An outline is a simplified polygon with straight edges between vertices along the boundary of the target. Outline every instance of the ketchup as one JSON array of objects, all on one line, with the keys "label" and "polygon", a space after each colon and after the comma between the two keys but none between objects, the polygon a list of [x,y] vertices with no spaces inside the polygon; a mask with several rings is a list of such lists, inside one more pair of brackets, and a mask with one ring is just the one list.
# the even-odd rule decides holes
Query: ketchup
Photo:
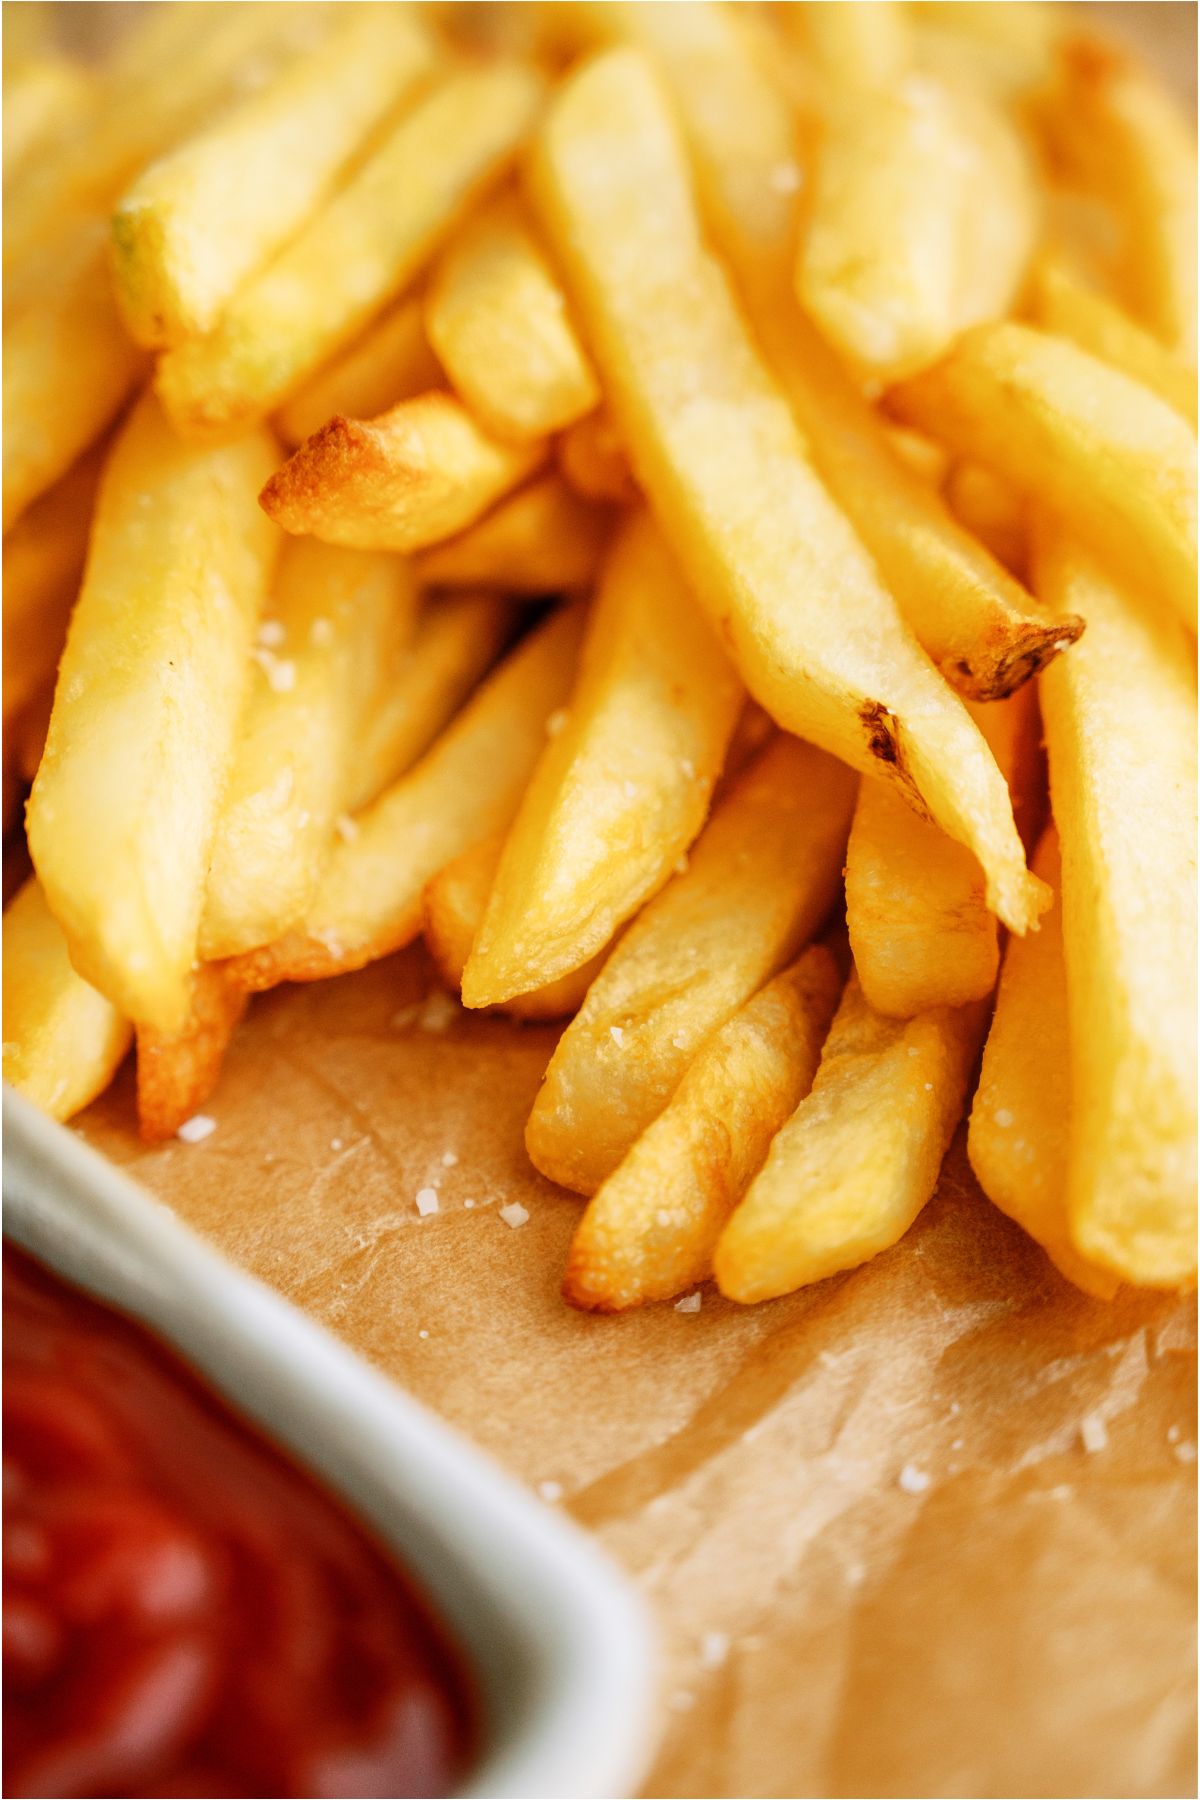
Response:
[{"label": "ketchup", "polygon": [[145,1330],[63,1284],[26,1256],[4,1247],[4,1792],[9,1796],[445,1796],[461,1777],[474,1749],[474,1704],[462,1663],[407,1577],[319,1484],[243,1423]]}]

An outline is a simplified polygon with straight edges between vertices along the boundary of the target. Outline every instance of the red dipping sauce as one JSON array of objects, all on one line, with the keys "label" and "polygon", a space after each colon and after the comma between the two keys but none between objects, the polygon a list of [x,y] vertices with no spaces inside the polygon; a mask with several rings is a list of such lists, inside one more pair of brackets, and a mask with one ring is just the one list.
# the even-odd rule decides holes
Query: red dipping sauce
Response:
[{"label": "red dipping sauce", "polygon": [[462,1661],[410,1582],[360,1525],[309,1476],[243,1423],[147,1331],[68,1287],[6,1244],[4,1252],[4,1791],[9,1796],[433,1796],[452,1792],[475,1749],[475,1707]]}]

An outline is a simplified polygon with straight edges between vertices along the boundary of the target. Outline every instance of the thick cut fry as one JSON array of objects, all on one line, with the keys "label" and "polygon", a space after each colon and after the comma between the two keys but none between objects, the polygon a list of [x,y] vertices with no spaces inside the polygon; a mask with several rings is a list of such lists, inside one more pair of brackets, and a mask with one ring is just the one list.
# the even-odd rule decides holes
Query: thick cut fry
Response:
[{"label": "thick cut fry", "polygon": [[495,595],[465,594],[447,597],[424,607],[410,642],[394,666],[386,670],[377,693],[360,726],[344,797],[345,810],[353,814],[369,804],[424,753],[495,659],[512,632],[515,609]]},{"label": "thick cut fry", "polygon": [[371,131],[432,70],[434,46],[413,13],[395,7],[343,6],[328,40],[286,69],[265,91],[248,97],[209,127],[142,172],[118,203],[112,219],[114,273],[118,300],[127,326],[137,341],[152,348],[210,331],[239,285],[291,237],[326,196],[342,166]]},{"label": "thick cut fry", "polygon": [[1021,491],[1045,503],[1073,531],[1137,582],[1149,582],[1165,593],[1194,631],[1196,614],[1196,438],[1175,410],[1140,384],[1064,340],[1009,321],[967,332],[941,364],[890,392],[889,405],[902,418],[938,436],[960,454],[989,464]]},{"label": "thick cut fry", "polygon": [[1036,272],[1031,302],[1032,319],[1045,330],[1068,339],[1098,359],[1124,372],[1158,395],[1196,426],[1197,417],[1197,382],[1195,373],[1140,325],[1135,324],[1119,306],[1075,277],[1064,259],[1043,258]]},{"label": "thick cut fry", "polygon": [[589,991],[582,1008],[559,1042],[527,1125],[526,1142],[533,1164],[552,1179],[581,1193],[593,1194],[663,1109],[700,1045],[813,936],[836,898],[856,783],[849,771],[811,746],[781,735],[732,783],[691,853],[689,863],[634,920]]},{"label": "thick cut fry", "polygon": [[129,340],[119,321],[109,285],[103,246],[104,229],[100,222],[85,222],[58,239],[51,269],[5,323],[3,337],[3,527],[5,532],[26,508],[60,478],[114,418],[146,367],[143,354]]},{"label": "thick cut fry", "polygon": [[794,29],[815,68],[814,90],[817,100],[887,92],[904,79],[910,67],[912,49],[906,9],[898,0],[847,0],[843,3],[791,5],[782,9],[782,19]]},{"label": "thick cut fry", "polygon": [[914,57],[919,66],[947,81],[981,89],[1011,102],[1043,87],[1052,77],[1063,31],[1063,20],[1071,9],[1035,0],[1007,0],[998,5],[989,0],[954,0],[952,5],[938,0],[919,1],[911,8]]},{"label": "thick cut fry", "polygon": [[1079,632],[1083,622],[1047,620],[1026,591],[957,523],[937,493],[898,456],[879,420],[811,325],[798,315],[790,285],[796,192],[800,178],[791,113],[761,70],[732,9],[700,4],[608,6],[605,13],[653,54],[671,87],[694,159],[699,195],[714,237],[735,274],[752,321],[810,448],[814,463],[875,560],[915,635],[950,683],[972,699],[994,699],[1009,694]]},{"label": "thick cut fry", "polygon": [[417,560],[417,576],[424,587],[489,587],[508,594],[534,597],[589,588],[599,573],[611,520],[610,513],[580,499],[557,475],[549,474],[529,484],[460,535],[440,543]]},{"label": "thick cut fry", "polygon": [[1123,1279],[1150,1286],[1191,1285],[1196,1274],[1196,931],[1195,888],[1196,754],[1194,650],[1170,615],[1117,589],[1099,565],[1048,524],[1035,540],[1035,577],[1047,595],[1079,603],[1089,622],[1085,639],[1041,690],[1053,809],[1062,845],[1062,899],[1072,1063],[1072,1132],[1067,1197],[1072,1240],[1080,1254]]},{"label": "thick cut fry", "polygon": [[[439,872],[427,885],[423,899],[423,930],[427,948],[442,980],[451,991],[460,991],[463,973],[483,917],[505,840],[501,832],[470,848]],[[607,955],[607,948],[587,963],[539,989],[513,996],[500,1010],[523,1019],[551,1019],[567,1017],[576,1012]]]},{"label": "thick cut fry", "polygon": [[92,451],[25,513],[3,541],[3,714],[5,725],[53,678],[65,638],[68,619],[77,594],[85,560],[92,513],[102,462],[100,452]]},{"label": "thick cut fry", "polygon": [[78,1112],[107,1087],[129,1048],[133,1029],[112,1004],[78,975],[71,963],[62,931],[51,912],[36,877],[29,877],[3,914],[3,1079],[56,1118],[64,1121]]},{"label": "thick cut fry", "polygon": [[523,442],[561,430],[594,408],[600,397],[596,378],[569,318],[565,297],[515,197],[506,193],[465,226],[444,252],[431,280],[424,316],[429,340],[454,387],[491,433]]},{"label": "thick cut fry", "polygon": [[496,500],[514,488],[547,456],[546,443],[520,446],[489,438],[456,398],[436,392],[403,401],[373,421],[334,418],[277,470],[262,492],[261,503],[269,515],[288,532],[356,548],[412,553],[453,535],[477,520]]},{"label": "thick cut fry", "polygon": [[[952,465],[945,482],[945,497],[957,520],[1003,565],[1024,581],[1028,567],[1029,523],[1026,498],[988,467],[966,460]],[[1080,635],[1084,621],[1073,619],[1064,623],[1051,643],[1046,661],[1056,652],[1066,648]],[[1053,634],[1058,628],[1048,620],[1046,630]]]},{"label": "thick cut fry", "polygon": [[542,93],[539,77],[521,65],[498,65],[453,75],[399,123],[362,168],[267,267],[244,286],[211,334],[169,350],[159,362],[158,384],[166,409],[181,431],[224,429],[265,416],[290,397],[308,375],[349,342],[418,272],[479,195],[504,175],[532,124]]},{"label": "thick cut fry", "polygon": [[416,591],[407,567],[399,558],[342,550],[305,539],[285,546],[268,618],[261,629],[251,688],[212,843],[198,951],[206,961],[232,956],[279,938],[302,918],[316,891],[332,846],[335,820],[343,808],[363,724],[389,673],[411,641],[416,617]]},{"label": "thick cut fry", "polygon": [[565,1298],[580,1308],[609,1312],[675,1296],[709,1276],[714,1248],[727,1219],[761,1165],[774,1136],[810,1088],[841,987],[835,959],[827,948],[816,946],[751,999],[708,1040],[686,1072],[668,1105],[591,1199],[573,1238],[563,1289]]},{"label": "thick cut fry", "polygon": [[972,721],[912,640],[872,564],[814,474],[790,413],[755,352],[723,274],[704,246],[671,113],[649,66],[638,52],[619,48],[583,67],[560,91],[539,140],[533,175],[539,208],[562,260],[636,472],[698,596],[718,621],[750,691],[781,723],[861,769],[888,773],[956,839],[970,844],[987,871],[989,903],[1013,929],[1024,930],[1037,920],[1041,888],[1028,874],[1001,779]]},{"label": "thick cut fry", "polygon": [[566,431],[559,440],[557,450],[559,465],[567,481],[582,497],[597,501],[631,505],[638,497],[638,490],[614,424],[605,409],[597,408]]},{"label": "thick cut fry", "polygon": [[136,1033],[136,1080],[139,1135],[151,1145],[170,1137],[197,1112],[215,1088],[227,1047],[248,1005],[248,994],[226,964],[202,964],[193,973],[188,1017],[180,1030],[167,1034],[144,1025]]},{"label": "thick cut fry", "polygon": [[483,686],[421,762],[359,817],[356,832],[336,845],[320,889],[303,924],[274,944],[235,960],[238,978],[253,991],[287,980],[306,981],[356,969],[412,941],[422,928],[422,896],[430,878],[467,848],[510,823],[544,742],[546,719],[569,693],[583,622],[580,608],[559,612],[520,645]]},{"label": "thick cut fry", "polygon": [[889,383],[931,364],[965,328],[1007,313],[1019,289],[1036,239],[1038,215],[1031,171],[1020,138],[999,109],[924,75],[910,75],[866,104],[854,101],[833,109],[822,138],[795,271],[798,298],[831,344],[862,375]]},{"label": "thick cut fry", "polygon": [[82,117],[91,117],[96,92],[92,76],[80,63],[50,50],[23,62],[10,79],[6,73],[3,101],[3,177],[6,188],[40,157],[52,152],[57,140]]},{"label": "thick cut fry", "polygon": [[[847,923],[858,976],[868,1004],[881,1013],[905,1019],[936,1007],[955,1007],[986,996],[994,986],[999,959],[997,922],[985,905],[982,871],[971,853],[920,818],[884,783],[864,780],[860,787],[847,853],[846,878]],[[1015,799],[1029,788],[1037,766],[1037,716],[1032,691],[1027,687],[1007,702],[978,708],[976,716]]]},{"label": "thick cut fry", "polygon": [[960,1118],[985,1022],[983,1003],[930,1012],[906,1021],[888,1019],[871,1009],[852,975],[827,1038],[812,1089],[774,1139],[764,1165],[724,1229],[714,1253],[714,1272],[722,1294],[744,1304],[775,1297],[866,1261],[900,1241],[934,1191],[943,1158]]},{"label": "thick cut fry", "polygon": [[[972,1168],[989,1199],[1040,1243],[1060,1272],[1085,1292],[1110,1299],[1119,1285],[1113,1277],[1083,1260],[1071,1242],[1066,1211],[1071,1109],[1070,1052],[1061,907],[1056,901],[1037,933],[1008,943],[979,1080],[970,1115],[968,1151]],[[1058,837],[1052,826],[1045,833],[1031,864],[1035,870],[1058,894],[1061,877]]]},{"label": "thick cut fry", "polygon": [[577,969],[603,947],[646,898],[659,889],[700,829],[745,695],[732,667],[647,513],[633,514],[612,547],[589,622],[577,681],[562,728],[548,741],[504,847],[485,915],[463,976],[463,1001],[469,1007],[496,1005]]},{"label": "thick cut fry", "polygon": [[117,439],[101,483],[85,576],[63,656],[46,751],[30,801],[26,825],[34,864],[81,973],[135,1021],[174,1031],[186,1017],[210,842],[232,754],[250,667],[249,652],[277,547],[276,534],[254,503],[254,488],[273,462],[274,447],[262,432],[226,448],[204,452],[179,444],[152,397],[142,399]]},{"label": "thick cut fry", "polygon": [[306,381],[276,415],[274,423],[287,446],[295,448],[335,416],[372,418],[400,402],[440,385],[441,371],[425,336],[422,300],[417,296],[400,302],[350,346]]}]

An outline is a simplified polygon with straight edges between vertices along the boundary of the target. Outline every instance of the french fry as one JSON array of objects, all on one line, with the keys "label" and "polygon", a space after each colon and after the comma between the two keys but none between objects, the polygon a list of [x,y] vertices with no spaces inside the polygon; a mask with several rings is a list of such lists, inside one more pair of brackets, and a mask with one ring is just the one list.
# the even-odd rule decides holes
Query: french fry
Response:
[{"label": "french fry", "polygon": [[965,328],[1007,313],[1017,294],[1034,247],[1039,222],[1032,173],[1022,142],[998,107],[925,76],[912,75],[872,96],[869,106],[851,101],[831,109],[821,140],[795,270],[796,294],[827,340],[864,377],[892,383],[936,361]]},{"label": "french fry", "polygon": [[3,715],[6,726],[54,676],[83,570],[94,502],[102,464],[101,452],[95,448],[25,512],[3,541]]},{"label": "french fry", "polygon": [[[504,843],[504,833],[497,833],[467,850],[433,877],[423,895],[423,932],[427,948],[441,979],[450,991],[461,991],[463,973],[484,915]],[[606,957],[607,947],[584,965],[538,989],[513,996],[500,1010],[522,1019],[551,1019],[568,1017],[577,1010]]]},{"label": "french fry", "polygon": [[702,826],[744,696],[735,672],[647,513],[633,513],[613,543],[591,613],[576,683],[561,727],[545,747],[504,846],[485,914],[463,976],[462,999],[467,1007],[495,1005],[546,985],[586,963],[665,881]]},{"label": "french fry", "polygon": [[471,845],[509,825],[544,742],[546,717],[563,703],[569,691],[583,623],[579,607],[561,611],[528,637],[484,684],[420,763],[359,816],[355,833],[335,847],[317,895],[303,924],[276,942],[234,960],[233,971],[252,992],[286,981],[309,981],[359,968],[414,940],[422,926],[422,896],[431,877]]},{"label": "french fry", "polygon": [[[945,478],[945,497],[955,517],[990,553],[998,562],[1023,581],[1027,573],[1029,521],[1025,497],[985,465],[964,460],[953,464]],[[1080,634],[1083,621],[1067,621],[1063,636],[1051,645],[1051,654],[1068,647]]]},{"label": "french fry", "polygon": [[523,443],[561,430],[593,409],[600,399],[595,373],[569,319],[565,297],[514,195],[507,192],[470,220],[443,252],[431,279],[424,312],[428,339],[456,391],[492,434]]},{"label": "french fry", "polygon": [[756,354],[725,278],[702,242],[682,149],[653,71],[639,52],[618,48],[584,66],[561,87],[538,140],[533,172],[539,211],[560,257],[641,484],[699,597],[719,624],[749,689],[779,722],[863,770],[888,773],[954,837],[972,847],[987,871],[989,905],[1018,932],[1036,922],[1042,893],[1027,871],[1001,778],[967,713],[919,651],[863,549],[814,474],[789,411]]},{"label": "french fry", "polygon": [[728,788],[690,854],[687,864],[632,922],[590,989],[578,1014],[560,1039],[526,1127],[526,1146],[536,1167],[561,1185],[590,1195],[613,1173],[638,1138],[662,1111],[699,1048],[760,986],[798,953],[823,922],[837,895],[856,782],[848,770],[808,744],[779,735]]},{"label": "french fry", "polygon": [[1067,1197],[1071,1239],[1079,1254],[1121,1279],[1149,1286],[1191,1286],[1196,1274],[1196,932],[1194,868],[1196,801],[1195,648],[1159,601],[1120,590],[1098,562],[1074,546],[1063,531],[1044,522],[1035,537],[1035,579],[1049,596],[1078,602],[1090,622],[1083,641],[1040,686],[1053,808],[1062,846],[1062,905],[1071,1053],[1072,1122]]},{"label": "french fry", "polygon": [[904,80],[912,61],[911,35],[905,7],[896,0],[848,0],[843,4],[805,4],[782,8],[782,19],[795,32],[814,69],[814,94],[819,97],[885,93]]},{"label": "french fry", "polygon": [[1069,10],[1037,0],[1008,0],[998,7],[987,0],[956,0],[952,6],[932,0],[919,0],[910,10],[913,54],[917,65],[947,81],[974,86],[1005,100],[1019,100],[1043,87],[1053,77],[1063,34],[1063,21]]},{"label": "french fry", "polygon": [[[868,1004],[880,1013],[904,1019],[937,1007],[957,1007],[990,994],[995,982],[999,959],[997,922],[985,905],[982,871],[971,853],[920,818],[884,783],[865,780],[860,786],[848,847],[845,873],[847,922],[858,977]],[[1037,713],[1032,692],[1028,686],[1007,702],[977,708],[976,716],[1015,799],[1029,789],[1037,766]]]},{"label": "french fry", "polygon": [[49,278],[5,319],[3,338],[3,526],[5,533],[31,503],[59,480],[113,420],[144,371],[146,359],[123,331],[112,296],[105,263],[102,224],[89,220],[57,239]]},{"label": "french fry", "polygon": [[262,627],[243,722],[212,840],[198,951],[207,962],[232,956],[277,939],[301,919],[314,896],[330,852],[366,716],[385,685],[382,671],[391,669],[411,642],[416,618],[416,589],[401,559],[332,548],[309,539],[285,545],[267,618]]},{"label": "french fry", "polygon": [[394,666],[386,671],[381,686],[361,723],[344,797],[345,809],[353,814],[369,804],[424,753],[498,655],[513,630],[514,607],[492,594],[465,593],[441,598],[423,608],[410,642]]},{"label": "french fry", "polygon": [[605,408],[599,407],[563,432],[558,442],[557,453],[560,469],[572,488],[584,498],[606,503],[631,504],[638,498],[638,490],[614,425]]},{"label": "french fry", "polygon": [[3,914],[3,1079],[58,1120],[70,1119],[108,1086],[132,1042],[132,1028],[109,1001],[75,973],[61,929],[50,910],[36,876],[28,878]]},{"label": "french fry", "polygon": [[902,464],[924,482],[933,487],[941,486],[949,471],[950,459],[944,447],[922,434],[898,425],[892,425],[886,429],[886,439],[890,449]]},{"label": "french fry", "polygon": [[736,276],[743,299],[822,477],[870,551],[916,637],[950,683],[971,699],[996,699],[1013,691],[1082,630],[1082,620],[1048,620],[1031,597],[954,518],[938,494],[898,456],[879,420],[810,324],[798,315],[790,287],[796,192],[800,179],[790,112],[761,70],[744,33],[742,15],[712,4],[609,6],[605,14],[650,51],[669,84],[691,148],[699,194],[713,235]]},{"label": "french fry", "polygon": [[275,427],[289,448],[295,448],[335,416],[371,418],[400,402],[439,385],[442,373],[425,336],[422,299],[412,296],[391,309],[346,350],[337,355],[305,382],[275,416]]},{"label": "french fry", "polygon": [[1197,419],[1197,385],[1195,373],[1113,302],[1075,277],[1065,259],[1043,258],[1035,271],[1031,305],[1032,320],[1045,330],[1070,340],[1087,353],[1127,374],[1160,396],[1195,427]]},{"label": "french fry", "polygon": [[389,300],[402,292],[481,194],[501,179],[531,126],[543,91],[535,72],[515,63],[453,74],[399,122],[347,185],[319,210],[268,267],[245,284],[212,333],[169,349],[159,361],[157,382],[166,410],[180,431],[199,434],[246,424],[273,412],[312,373],[364,329]]},{"label": "french fry", "polygon": [[667,1105],[589,1202],[573,1239],[563,1286],[564,1296],[577,1307],[610,1313],[682,1293],[710,1275],[713,1251],[723,1226],[764,1159],[772,1139],[810,1088],[841,988],[836,963],[828,948],[814,946],[739,1009],[702,1047]]},{"label": "french fry", "polygon": [[[1119,1284],[1112,1276],[1085,1261],[1071,1245],[1066,1202],[1071,1114],[1070,1049],[1067,1022],[1067,990],[1060,904],[1055,903],[1036,934],[1008,942],[969,1125],[968,1152],[972,1168],[989,1199],[1040,1243],[1061,1273],[1087,1293],[1111,1299]],[[1058,894],[1062,880],[1057,833],[1049,826],[1032,861],[1033,868]]]},{"label": "french fry", "polygon": [[184,1026],[176,1032],[164,1033],[146,1025],[136,1030],[136,1078],[139,1133],[144,1142],[154,1144],[169,1138],[200,1109],[215,1088],[228,1045],[248,1005],[248,995],[224,963],[198,965],[192,976],[189,1012]]},{"label": "french fry", "polygon": [[130,1018],[172,1032],[186,1017],[209,847],[247,685],[250,647],[277,548],[276,534],[254,503],[254,487],[273,463],[274,447],[262,432],[220,450],[202,451],[179,444],[151,396],[140,401],[116,440],[101,482],[86,572],[61,665],[47,747],[26,815],[30,850],[49,903],[64,929],[76,968]]},{"label": "french fry", "polygon": [[154,348],[210,331],[239,286],[291,237],[326,196],[343,165],[379,122],[417,87],[434,66],[434,45],[411,11],[369,5],[340,7],[327,40],[285,69],[264,91],[249,95],[210,126],[143,170],[118,202],[112,218],[113,266],[118,302],[127,327],[138,343]]},{"label": "french fry", "polygon": [[535,597],[590,588],[600,571],[612,514],[581,499],[555,474],[546,474],[504,500],[474,525],[423,553],[416,561],[417,577],[426,588],[486,587],[514,595]]},{"label": "french fry", "polygon": [[964,335],[941,364],[891,391],[888,403],[899,417],[938,436],[960,455],[988,464],[1019,490],[1043,502],[1086,542],[1136,582],[1150,582],[1166,594],[1194,631],[1196,614],[1196,438],[1179,413],[1139,383],[1064,340],[1019,323],[982,326]]},{"label": "french fry", "polygon": [[826,1040],[811,1091],[774,1138],[765,1162],[719,1237],[713,1259],[715,1277],[724,1296],[745,1304],[774,1297],[865,1262],[900,1241],[934,1191],[941,1164],[963,1110],[969,1080],[985,1024],[984,1004],[933,1011],[902,1022],[873,1012],[852,975]]},{"label": "french fry", "polygon": [[409,554],[450,537],[475,522],[496,501],[519,485],[547,456],[547,443],[520,446],[488,437],[461,403],[448,394],[435,392],[401,402],[373,421],[333,418],[274,473],[261,494],[262,507],[285,531],[355,548],[393,551]]},{"label": "french fry", "polygon": [[95,95],[93,78],[82,64],[49,48],[22,62],[9,77],[6,54],[3,113],[3,177],[6,188],[23,175],[36,158],[52,153],[56,141],[82,118],[91,116]]}]

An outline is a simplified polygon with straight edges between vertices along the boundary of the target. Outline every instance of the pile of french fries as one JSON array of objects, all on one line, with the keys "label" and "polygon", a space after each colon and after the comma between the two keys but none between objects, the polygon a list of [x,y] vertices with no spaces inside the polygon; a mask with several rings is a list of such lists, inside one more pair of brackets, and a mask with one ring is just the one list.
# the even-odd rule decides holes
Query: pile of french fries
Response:
[{"label": "pile of french fries", "polygon": [[4,701],[6,826],[24,826],[33,869],[4,914],[4,1076],[61,1119],[98,1095],[135,1042],[140,1130],[160,1140],[203,1105],[252,994],[356,970],[419,939],[466,1008],[565,1022],[526,1129],[535,1167],[586,1198],[563,1289],[578,1307],[615,1311],[715,1282],[738,1302],[775,1297],[895,1245],[927,1202],[960,1121],[981,1187],[1089,1294],[1195,1280],[1195,151],[1187,121],[1134,56],[1096,38],[1078,9],[1022,4],[281,4],[148,6],[100,68],[71,62],[34,6],[5,7]]}]

